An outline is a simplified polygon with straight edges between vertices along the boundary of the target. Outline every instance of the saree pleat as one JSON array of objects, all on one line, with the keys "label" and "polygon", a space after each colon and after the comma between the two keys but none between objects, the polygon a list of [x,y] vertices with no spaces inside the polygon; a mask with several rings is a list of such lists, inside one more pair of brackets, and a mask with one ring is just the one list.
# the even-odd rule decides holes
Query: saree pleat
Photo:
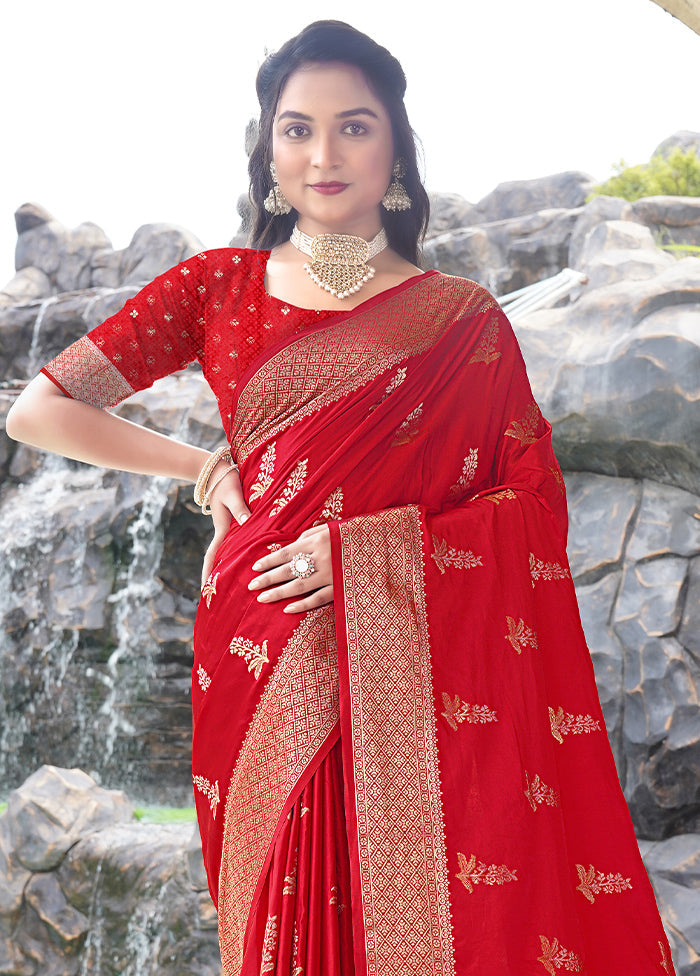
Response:
[{"label": "saree pleat", "polygon": [[269,973],[273,976],[353,976],[352,928],[349,883],[350,871],[342,792],[342,768],[341,745],[340,739],[322,761],[290,810],[275,841],[267,874],[256,911],[253,929],[255,937],[250,939],[243,960],[242,973],[246,976]]}]

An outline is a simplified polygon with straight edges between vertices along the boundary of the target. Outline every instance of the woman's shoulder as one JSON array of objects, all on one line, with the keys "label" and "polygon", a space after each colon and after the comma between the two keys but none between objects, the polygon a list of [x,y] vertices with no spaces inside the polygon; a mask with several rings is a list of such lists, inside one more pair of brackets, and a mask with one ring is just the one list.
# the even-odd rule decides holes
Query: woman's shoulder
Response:
[{"label": "woman's shoulder", "polygon": [[208,273],[225,272],[223,271],[234,272],[255,267],[263,267],[269,256],[270,251],[253,248],[225,246],[216,248],[206,249],[194,255],[190,260],[197,260],[206,262]]},{"label": "woman's shoulder", "polygon": [[494,295],[484,286],[478,282],[466,277],[449,274],[433,268],[431,279],[435,288],[439,290],[446,299],[451,299],[457,307],[462,309],[463,314],[480,314],[491,311],[501,311],[501,307]]}]

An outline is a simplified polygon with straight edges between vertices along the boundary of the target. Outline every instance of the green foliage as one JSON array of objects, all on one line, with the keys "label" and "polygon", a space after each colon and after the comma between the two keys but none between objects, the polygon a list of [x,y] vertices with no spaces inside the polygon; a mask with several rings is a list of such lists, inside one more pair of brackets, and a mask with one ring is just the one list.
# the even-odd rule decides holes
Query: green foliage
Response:
[{"label": "green foliage", "polygon": [[145,823],[187,823],[196,821],[196,811],[194,807],[177,808],[161,807],[139,807],[134,810],[134,817],[138,820]]},{"label": "green foliage", "polygon": [[595,187],[588,199],[598,195],[605,195],[617,197],[632,201],[645,197],[659,195],[682,196],[700,196],[700,161],[693,147],[686,150],[675,146],[666,156],[659,154],[654,155],[648,163],[629,167],[622,159],[615,167],[615,175]]}]

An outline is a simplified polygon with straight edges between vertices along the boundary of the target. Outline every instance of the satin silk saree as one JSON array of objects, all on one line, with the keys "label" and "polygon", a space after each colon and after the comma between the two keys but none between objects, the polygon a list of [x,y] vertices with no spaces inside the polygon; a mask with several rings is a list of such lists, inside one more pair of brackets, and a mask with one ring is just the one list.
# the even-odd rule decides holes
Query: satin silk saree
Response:
[{"label": "satin silk saree", "polygon": [[[233,403],[230,439],[252,515],[242,526],[232,525],[203,589],[195,628],[193,775],[205,861],[218,914],[224,973],[274,972],[292,976],[454,976],[671,974],[670,953],[613,764],[566,556],[567,521],[564,482],[551,448],[551,429],[533,399],[520,352],[507,319],[493,298],[474,282],[430,272],[265,350],[241,378]],[[303,614],[283,614],[283,602],[264,605],[247,589],[255,560],[321,521],[331,528],[335,603]]]}]

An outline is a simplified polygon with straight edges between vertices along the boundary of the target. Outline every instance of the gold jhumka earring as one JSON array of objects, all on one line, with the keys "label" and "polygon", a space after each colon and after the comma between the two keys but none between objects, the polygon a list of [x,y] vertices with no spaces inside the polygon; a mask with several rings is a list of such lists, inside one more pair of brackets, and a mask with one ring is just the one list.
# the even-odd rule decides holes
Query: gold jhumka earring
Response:
[{"label": "gold jhumka earring", "polygon": [[387,211],[404,211],[410,209],[412,202],[404,186],[398,180],[406,174],[405,165],[402,159],[398,159],[395,163],[392,171],[393,179],[384,196],[381,201],[382,204]]},{"label": "gold jhumka earring", "polygon": [[270,163],[270,170],[273,181],[273,186],[264,200],[264,206],[266,210],[274,216],[288,214],[292,211],[292,207],[285,197],[278,184],[275,164],[273,160]]}]

